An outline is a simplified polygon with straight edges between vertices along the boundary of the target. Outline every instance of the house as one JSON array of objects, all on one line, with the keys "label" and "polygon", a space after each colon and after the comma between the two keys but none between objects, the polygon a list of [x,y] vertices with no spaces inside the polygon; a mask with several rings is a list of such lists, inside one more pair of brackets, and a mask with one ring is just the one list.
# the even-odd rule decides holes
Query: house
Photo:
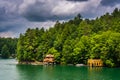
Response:
[{"label": "house", "polygon": [[100,59],[88,59],[87,65],[91,67],[102,67],[103,65],[103,61]]},{"label": "house", "polygon": [[54,55],[51,54],[47,54],[44,59],[43,62],[43,64],[54,64]]}]

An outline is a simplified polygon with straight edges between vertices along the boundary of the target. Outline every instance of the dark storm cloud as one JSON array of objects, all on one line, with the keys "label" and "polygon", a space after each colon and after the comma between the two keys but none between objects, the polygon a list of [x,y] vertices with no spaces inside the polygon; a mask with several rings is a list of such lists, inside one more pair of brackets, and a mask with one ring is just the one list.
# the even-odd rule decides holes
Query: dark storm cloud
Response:
[{"label": "dark storm cloud", "polygon": [[[56,0],[58,1],[54,0],[0,0],[1,1],[0,6],[0,21],[8,21],[12,19],[16,19],[20,17],[24,18],[30,21],[38,21],[42,22],[52,20],[52,21],[61,20],[71,19],[72,18],[79,13],[80,13],[89,18],[91,15],[91,17],[95,17],[96,15],[96,13],[92,13],[97,11],[96,7],[97,8],[103,8],[103,6],[109,6],[113,6],[120,3],[120,0]],[[99,2],[101,3],[96,3]],[[102,6],[100,6],[101,4]],[[107,10],[107,7],[106,8]]]},{"label": "dark storm cloud", "polygon": [[0,0],[0,21],[7,21],[11,20],[9,21],[14,20],[20,17],[20,15],[19,17],[17,10],[18,12],[18,8],[20,3],[19,0],[17,3],[16,0]]},{"label": "dark storm cloud", "polygon": [[[34,4],[26,5],[28,6],[24,8],[26,9],[20,14],[28,20],[31,21],[38,21],[42,22],[50,20],[54,21],[58,20],[62,20],[71,18],[71,15],[61,14],[56,14],[56,12],[54,12],[54,8],[58,5],[57,4],[59,5],[60,1],[56,2],[57,1],[53,2],[55,1],[53,0],[50,2],[42,1],[44,2],[38,1],[40,0],[35,0]],[[26,3],[28,2],[24,3],[24,5],[28,4]],[[63,0],[61,3],[64,2]]]},{"label": "dark storm cloud", "polygon": [[[45,0],[47,1],[41,0],[31,0],[27,1],[23,0],[25,1],[20,6],[20,12],[21,10],[20,14],[26,19],[30,21],[38,21],[42,22],[47,21],[65,20],[70,19],[77,15],[78,14],[80,13],[85,16],[83,17],[91,18],[95,18],[96,16],[100,16],[101,13],[102,15],[104,10],[104,12],[106,11],[108,12],[114,9],[111,6],[111,9],[108,7],[106,6],[110,6],[114,5],[119,2],[120,2],[120,0],[56,0],[58,1],[54,0]],[[98,10],[100,9],[101,11]],[[104,7],[105,6],[107,7]]]},{"label": "dark storm cloud", "polygon": [[24,26],[20,23],[7,21],[4,21],[0,22],[0,37],[18,37],[18,35],[23,31],[22,28],[23,30],[22,26]]},{"label": "dark storm cloud", "polygon": [[[56,20],[66,20],[71,19],[79,13],[84,17],[82,18],[93,18],[98,17],[102,15],[107,12],[112,12],[116,7],[120,8],[120,0],[0,0],[0,36],[4,36],[4,33],[8,33],[7,34],[7,36],[17,35],[17,37],[19,33],[24,33],[27,28],[32,28],[39,27],[39,28],[43,27],[48,28],[54,24]],[[11,33],[11,35],[8,34],[9,33]]]},{"label": "dark storm cloud", "polygon": [[103,6],[113,6],[117,4],[120,4],[120,0],[102,0],[101,3]]},{"label": "dark storm cloud", "polygon": [[66,1],[70,1],[77,2],[87,1],[89,0],[68,0]]},{"label": "dark storm cloud", "polygon": [[27,14],[23,16],[27,19],[27,20],[35,22],[36,20],[38,22],[51,21],[64,20],[66,20],[72,18],[74,16],[65,16],[53,15],[49,15],[49,13],[45,15],[47,16],[39,15],[38,15],[34,13],[35,14]]},{"label": "dark storm cloud", "polygon": [[0,32],[10,31],[14,31],[19,30],[19,28],[23,25],[17,22],[10,22],[4,21],[6,22],[0,22]]},{"label": "dark storm cloud", "polygon": [[4,21],[5,19],[5,8],[4,7],[0,7],[0,21]]},{"label": "dark storm cloud", "polygon": [[9,30],[12,29],[10,25],[9,26],[7,25],[8,26],[3,25],[1,26],[0,27],[0,32],[4,32]]}]

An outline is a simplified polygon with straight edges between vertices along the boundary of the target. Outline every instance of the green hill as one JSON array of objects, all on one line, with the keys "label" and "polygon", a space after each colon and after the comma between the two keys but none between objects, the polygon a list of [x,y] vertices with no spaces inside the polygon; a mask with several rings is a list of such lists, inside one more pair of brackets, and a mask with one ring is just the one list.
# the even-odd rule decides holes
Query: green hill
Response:
[{"label": "green hill", "polygon": [[45,28],[37,29],[39,28],[33,29],[28,29],[25,34],[20,34],[20,37],[18,41],[17,48],[17,60],[18,58],[19,62],[26,61],[30,61],[28,62],[35,61],[42,61],[44,55],[49,53],[54,54],[55,58],[55,62],[59,64],[73,64],[82,63],[86,64],[87,60],[88,59],[92,58],[93,59],[102,59],[104,63],[105,66],[114,67],[120,66],[120,11],[117,7],[113,12],[114,13],[107,13],[104,15],[100,17],[93,20],[87,19],[82,19],[81,15],[79,14],[72,20],[70,20],[67,22],[60,23],[58,20],[55,25],[47,30],[43,29]]}]

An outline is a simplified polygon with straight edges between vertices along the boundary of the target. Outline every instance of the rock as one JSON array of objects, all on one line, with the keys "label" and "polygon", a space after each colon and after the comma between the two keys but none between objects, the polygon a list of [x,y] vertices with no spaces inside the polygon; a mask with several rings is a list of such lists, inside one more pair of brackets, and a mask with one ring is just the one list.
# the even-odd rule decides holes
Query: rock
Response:
[{"label": "rock", "polygon": [[82,66],[86,66],[83,64],[76,64],[77,67]]}]

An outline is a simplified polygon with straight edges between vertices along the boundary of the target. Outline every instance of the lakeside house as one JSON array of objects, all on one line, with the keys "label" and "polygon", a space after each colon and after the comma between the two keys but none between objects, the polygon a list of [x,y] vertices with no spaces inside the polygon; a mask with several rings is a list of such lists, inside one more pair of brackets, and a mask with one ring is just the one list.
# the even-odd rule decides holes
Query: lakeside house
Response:
[{"label": "lakeside house", "polygon": [[103,65],[103,61],[100,59],[88,59],[87,65],[91,67],[102,67]]},{"label": "lakeside house", "polygon": [[43,60],[43,64],[54,64],[54,55],[50,54],[47,54]]}]

